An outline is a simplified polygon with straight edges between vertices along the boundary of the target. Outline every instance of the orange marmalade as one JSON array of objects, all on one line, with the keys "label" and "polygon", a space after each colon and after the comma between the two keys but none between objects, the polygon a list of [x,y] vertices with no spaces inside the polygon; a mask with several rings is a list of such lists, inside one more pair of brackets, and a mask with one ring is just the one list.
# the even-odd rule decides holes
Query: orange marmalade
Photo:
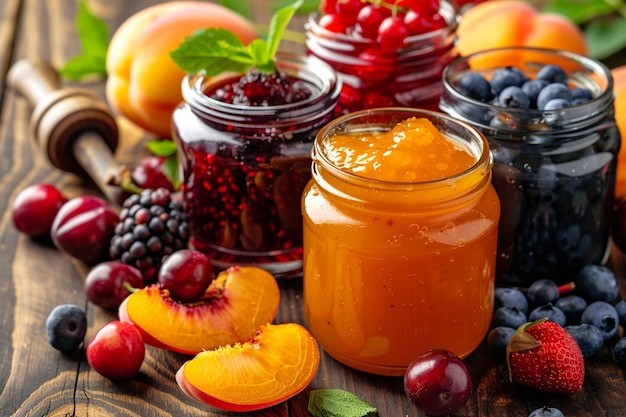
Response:
[{"label": "orange marmalade", "polygon": [[497,232],[501,205],[491,184],[491,158],[485,138],[472,127],[440,113],[400,108],[386,108],[352,113],[335,120],[320,131],[313,148],[312,179],[303,193],[304,243],[303,277],[305,318],[310,329],[327,353],[348,366],[371,373],[401,376],[412,359],[434,348],[444,348],[464,358],[476,348],[488,331],[492,314]]}]

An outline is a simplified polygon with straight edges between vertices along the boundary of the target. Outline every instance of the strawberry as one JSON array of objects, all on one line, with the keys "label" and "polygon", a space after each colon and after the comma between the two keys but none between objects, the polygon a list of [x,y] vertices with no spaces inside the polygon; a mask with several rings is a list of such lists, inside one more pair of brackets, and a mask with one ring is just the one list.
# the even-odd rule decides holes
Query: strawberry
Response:
[{"label": "strawberry", "polygon": [[584,361],[581,351],[574,339],[559,325],[544,318],[539,320],[522,325],[514,334],[507,349],[507,358],[510,380],[529,387],[543,391],[569,395],[581,391],[584,379]]}]

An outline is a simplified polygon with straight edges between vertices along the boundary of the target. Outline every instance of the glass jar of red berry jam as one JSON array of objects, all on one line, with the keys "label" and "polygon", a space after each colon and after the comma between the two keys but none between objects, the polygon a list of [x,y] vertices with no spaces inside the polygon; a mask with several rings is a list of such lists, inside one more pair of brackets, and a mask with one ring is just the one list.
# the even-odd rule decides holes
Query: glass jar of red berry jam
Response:
[{"label": "glass jar of red berry jam", "polygon": [[303,295],[305,318],[310,329],[325,351],[342,363],[363,371],[386,375],[403,375],[411,360],[433,348],[445,348],[462,357],[469,355],[486,335],[492,319],[498,221],[500,207],[497,195],[491,183],[491,158],[486,140],[475,128],[441,113],[405,108],[380,108],[351,113],[334,120],[320,131],[313,148],[312,179],[303,194],[304,245]]},{"label": "glass jar of red berry jam", "polygon": [[441,109],[457,118],[471,123],[487,137],[494,157],[493,182],[502,203],[502,215],[499,227],[497,280],[503,284],[526,286],[537,279],[548,278],[561,283],[572,280],[576,272],[585,264],[600,264],[606,261],[610,247],[611,224],[616,174],[616,158],[620,145],[620,137],[614,117],[613,81],[609,70],[598,61],[569,52],[528,48],[508,48],[480,52],[455,61],[445,70]]},{"label": "glass jar of red berry jam", "polygon": [[[378,6],[371,3],[356,1],[358,10],[336,14],[344,21],[337,24],[325,22],[335,15],[323,10],[310,15],[306,24],[306,44],[308,53],[325,61],[338,72],[343,81],[341,104],[350,111],[389,106],[401,106],[437,110],[441,89],[441,75],[444,67],[457,57],[454,47],[454,42],[457,23],[457,11],[452,2],[434,0],[415,2],[415,7],[429,7],[438,9],[418,12],[411,8],[397,10],[392,18],[391,2]],[[368,34],[358,21],[345,20],[352,16],[355,20],[369,8],[380,10],[390,19],[396,18],[395,23],[403,22],[405,27],[388,36],[396,41],[401,35],[402,45],[389,47],[383,36],[377,34],[384,23],[373,23],[379,27],[368,30],[374,34]],[[355,2],[351,0],[346,2],[335,2],[341,7],[348,7]]]},{"label": "glass jar of red berry jam", "polygon": [[[234,265],[257,264],[281,278],[301,274],[302,252],[302,221],[300,207],[301,194],[310,177],[310,153],[317,130],[337,116],[341,82],[329,66],[311,57],[281,56],[276,61],[278,69],[284,76],[270,84],[247,83],[243,102],[229,102],[226,97],[243,77],[240,73],[209,78],[199,76],[187,77],[182,86],[184,102],[173,114],[173,135],[179,147],[179,162],[182,175],[182,192],[191,232],[191,246],[205,252],[219,269]],[[304,94],[305,98],[282,104],[244,102],[253,95],[264,94],[266,87],[279,90],[285,95]]]}]

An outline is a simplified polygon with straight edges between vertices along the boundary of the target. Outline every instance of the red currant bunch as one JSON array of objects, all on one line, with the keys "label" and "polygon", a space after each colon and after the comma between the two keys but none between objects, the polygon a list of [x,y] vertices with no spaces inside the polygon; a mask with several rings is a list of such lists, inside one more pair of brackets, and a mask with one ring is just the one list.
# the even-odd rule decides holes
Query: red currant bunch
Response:
[{"label": "red currant bunch", "polygon": [[384,51],[395,51],[403,46],[407,37],[428,33],[446,26],[446,21],[439,11],[441,0],[323,0],[320,7],[321,15],[319,22],[320,26],[333,32],[341,33],[358,38],[375,40]]}]

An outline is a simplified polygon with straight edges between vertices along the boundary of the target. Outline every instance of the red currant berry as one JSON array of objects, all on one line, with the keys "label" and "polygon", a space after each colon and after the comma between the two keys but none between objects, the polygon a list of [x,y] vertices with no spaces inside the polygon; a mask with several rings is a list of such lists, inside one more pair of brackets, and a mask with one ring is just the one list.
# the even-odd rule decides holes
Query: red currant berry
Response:
[{"label": "red currant berry", "polygon": [[141,272],[137,269],[120,261],[107,261],[97,265],[89,271],[86,277],[84,285],[86,295],[90,302],[104,309],[117,309],[121,303],[130,293],[128,287],[140,289],[144,287],[144,281]]},{"label": "red currant berry", "polygon": [[335,33],[345,33],[347,29],[346,25],[338,14],[333,13],[331,14],[327,14],[320,17],[318,24],[320,27]]},{"label": "red currant berry", "polygon": [[54,185],[48,184],[36,184],[27,187],[18,194],[15,199],[12,206],[12,217],[15,227],[21,232],[33,238],[40,238],[49,237],[51,228],[56,214],[67,199]]},{"label": "red currant berry", "polygon": [[115,320],[108,323],[101,328],[88,343],[86,350],[86,355],[89,365],[97,372],[103,376],[112,380],[125,380],[134,377],[139,371],[145,357],[145,345],[141,334],[134,324]]},{"label": "red currant berry", "polygon": [[198,251],[189,249],[184,249],[175,252],[164,260],[158,275],[158,281],[163,288],[168,290],[172,299],[182,302],[190,302],[198,300],[205,292],[214,278],[212,265],[207,257],[202,253]]},{"label": "red currant berry", "polygon": [[368,4],[361,9],[357,15],[356,28],[355,27],[357,33],[366,38],[372,39],[376,39],[378,35],[378,29],[382,21],[386,18],[390,16],[391,12],[389,9],[383,7],[379,7],[372,4]]},{"label": "red currant berry", "polygon": [[157,156],[146,156],[148,157],[141,158],[133,168],[131,172],[131,176],[134,183],[142,189],[150,189],[165,188],[172,192],[175,191],[172,183],[165,173],[164,167],[165,169],[166,158]]},{"label": "red currant berry", "polygon": [[408,36],[408,31],[402,19],[397,16],[389,16],[382,21],[379,27],[378,34],[378,41],[382,49],[389,51],[394,51],[404,46],[404,39]]}]

